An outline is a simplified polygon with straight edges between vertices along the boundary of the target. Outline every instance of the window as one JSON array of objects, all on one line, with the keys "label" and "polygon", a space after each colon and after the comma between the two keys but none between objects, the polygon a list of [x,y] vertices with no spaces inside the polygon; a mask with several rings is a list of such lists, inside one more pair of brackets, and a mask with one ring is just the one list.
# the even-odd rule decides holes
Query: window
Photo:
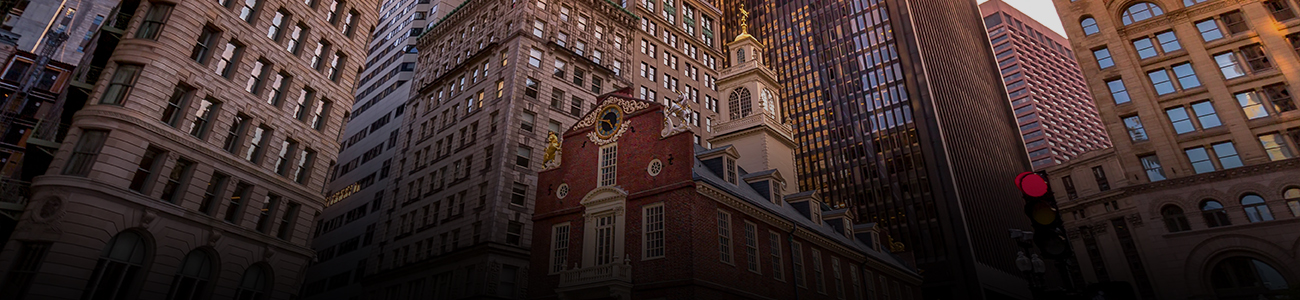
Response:
[{"label": "window", "polygon": [[600,175],[598,187],[609,186],[616,184],[617,174],[617,144],[615,143],[600,148],[600,160],[599,165]]},{"label": "window", "polygon": [[1166,70],[1164,69],[1158,69],[1147,73],[1147,74],[1153,85],[1157,94],[1160,95],[1166,95],[1175,92],[1176,90]]},{"label": "window", "polygon": [[342,31],[345,36],[352,37],[355,31],[356,23],[359,18],[359,12],[352,10],[348,14],[345,18],[343,23],[344,23]]},{"label": "window", "polygon": [[151,2],[151,5],[134,37],[136,38],[143,39],[156,40],[163,29],[173,7],[173,5],[155,2]]},{"label": "window", "polygon": [[228,133],[224,142],[223,149],[228,152],[234,154],[242,145],[242,136],[248,121],[248,117],[241,114],[237,114],[232,121]]},{"label": "window", "polygon": [[1147,141],[1148,139],[1144,128],[1140,119],[1136,114],[1132,116],[1124,117],[1123,120],[1132,141],[1137,142]]},{"label": "window", "polygon": [[156,181],[155,175],[162,162],[166,155],[165,151],[151,146],[147,148],[140,160],[128,187],[131,190],[144,194],[148,193],[147,188],[150,187],[152,182]]},{"label": "window", "polygon": [[240,19],[252,24],[255,20],[255,14],[257,9],[260,5],[259,0],[243,0],[243,5],[240,11]]},{"label": "window", "polygon": [[250,136],[251,140],[250,145],[245,154],[245,159],[256,164],[260,163],[266,143],[267,137],[268,136],[272,135],[272,130],[264,125],[254,128]]},{"label": "window", "polygon": [[1229,295],[1241,295],[1252,298],[1276,298],[1285,297],[1289,290],[1286,278],[1281,274],[1289,274],[1280,272],[1268,263],[1254,258],[1241,256],[1233,256],[1216,263],[1209,276],[1211,285],[1214,289],[1213,293],[1224,299]]},{"label": "window", "polygon": [[570,228],[570,224],[568,222],[552,226],[551,263],[550,274],[557,273],[566,269],[567,264]]},{"label": "window", "polygon": [[1196,22],[1195,25],[1200,32],[1202,37],[1205,42],[1215,41],[1224,37],[1217,23],[1214,19],[1208,19]]},{"label": "window", "polygon": [[534,20],[533,29],[532,33],[535,37],[542,38],[544,37],[545,24],[546,23],[540,20]]},{"label": "window", "polygon": [[812,259],[814,274],[814,283],[816,287],[818,293],[825,294],[826,290],[824,277],[822,263],[821,255],[820,251],[815,248],[811,248],[811,255]]},{"label": "window", "polygon": [[1230,219],[1229,219],[1225,209],[1219,202],[1212,200],[1205,200],[1200,205],[1203,217],[1208,227],[1212,228],[1231,225]]},{"label": "window", "polygon": [[229,79],[237,68],[237,65],[243,50],[243,45],[231,39],[224,47],[216,64],[215,73]]},{"label": "window", "polygon": [[514,221],[510,221],[507,228],[506,235],[506,243],[510,245],[515,245],[517,246],[521,244],[522,240],[521,236],[523,228],[523,223],[518,222]]},{"label": "window", "polygon": [[200,102],[199,106],[194,115],[194,120],[188,130],[192,136],[201,139],[205,139],[207,131],[210,126],[210,120],[217,115],[222,102],[220,102],[210,98],[205,98]]},{"label": "window", "polygon": [[802,253],[801,244],[797,242],[792,242],[791,247],[793,269],[796,286],[801,287],[805,287],[804,270],[804,265]]},{"label": "window", "polygon": [[1160,181],[1166,179],[1163,169],[1157,156],[1153,155],[1139,157],[1139,159],[1150,181],[1153,182]]},{"label": "window", "polygon": [[143,278],[139,277],[144,264],[152,254],[145,238],[132,231],[124,231],[119,233],[110,240],[102,252],[97,264],[83,291],[82,299],[128,299],[132,289]]},{"label": "window", "polygon": [[313,129],[319,130],[323,130],[325,124],[326,124],[329,113],[332,106],[332,102],[322,98],[317,101],[313,111],[310,124]]},{"label": "window", "polygon": [[289,88],[290,80],[291,76],[283,72],[275,74],[270,85],[271,90],[266,97],[267,103],[273,106],[279,106],[283,97],[283,91]]},{"label": "window", "polygon": [[1241,55],[1245,60],[1252,72],[1261,72],[1273,69],[1272,65],[1260,44],[1253,44],[1239,48]]},{"label": "window", "polygon": [[1287,189],[1283,194],[1289,208],[1294,217],[1300,217],[1300,188],[1296,188],[1292,187]]},{"label": "window", "polygon": [[526,195],[528,186],[521,183],[515,182],[512,186],[511,205],[522,206],[526,203]]},{"label": "window", "polygon": [[644,239],[643,243],[645,246],[644,259],[665,257],[664,205],[660,203],[648,205],[643,207]]},{"label": "window", "polygon": [[1253,91],[1248,91],[1235,94],[1234,96],[1248,119],[1256,119],[1269,116],[1269,113],[1263,104],[1258,94]]},{"label": "window", "polygon": [[1191,132],[1196,130],[1185,107],[1175,107],[1173,108],[1166,109],[1166,113],[1176,133],[1181,134]]},{"label": "window", "polygon": [[1161,49],[1164,53],[1168,53],[1180,50],[1182,49],[1180,44],[1176,35],[1173,31],[1166,31],[1155,34],[1156,39],[1160,44]]},{"label": "window", "polygon": [[1099,166],[1091,168],[1095,181],[1098,186],[1100,191],[1108,191],[1110,188],[1108,180],[1103,168]]},{"label": "window", "polygon": [[731,214],[720,210],[717,214],[717,221],[718,227],[717,227],[719,238],[719,258],[722,263],[732,264],[731,238],[730,219]]},{"label": "window", "polygon": [[1159,54],[1154,45],[1151,38],[1143,37],[1143,38],[1131,41],[1138,54],[1139,58],[1144,59],[1154,57]]},{"label": "window", "polygon": [[520,145],[517,149],[516,165],[520,167],[524,167],[526,168],[530,167],[531,151],[530,147]]},{"label": "window", "polygon": [[294,177],[294,181],[300,184],[306,184],[310,178],[316,154],[315,150],[308,149],[304,149],[300,152],[296,172]]},{"label": "window", "polygon": [[277,230],[276,237],[282,240],[289,240],[294,229],[294,222],[297,217],[297,214],[300,209],[301,204],[289,202],[284,214],[282,214],[279,222],[279,226]]},{"label": "window", "polygon": [[291,139],[285,139],[282,143],[280,150],[277,156],[277,160],[275,166],[276,173],[283,176],[287,176],[292,162],[292,155],[297,153],[298,142]]},{"label": "window", "polygon": [[1220,20],[1223,24],[1223,27],[1227,30],[1230,35],[1244,32],[1249,30],[1246,20],[1242,12],[1238,10],[1225,13],[1219,16]]},{"label": "window", "polygon": [[282,9],[276,12],[271,21],[271,23],[268,27],[267,32],[267,37],[274,41],[280,41],[282,29],[282,27],[287,18],[289,13]]},{"label": "window", "polygon": [[1163,13],[1162,9],[1157,5],[1147,2],[1140,2],[1130,6],[1122,13],[1121,18],[1123,25],[1129,25],[1136,22],[1148,19],[1152,17],[1162,15]]},{"label": "window", "polygon": [[336,24],[339,20],[339,14],[341,9],[345,6],[344,1],[334,0],[328,7],[327,15],[328,17],[327,21],[332,24]]},{"label": "window", "polygon": [[258,214],[258,218],[256,224],[256,231],[263,233],[268,233],[272,224],[272,218],[277,211],[281,198],[280,196],[273,194],[268,194],[263,203],[263,205]]},{"label": "window", "polygon": [[289,52],[294,55],[298,54],[301,48],[301,38],[306,35],[307,27],[301,23],[298,23],[292,30],[289,34],[289,40],[287,44],[285,49]]},{"label": "window", "polygon": [[1196,75],[1194,70],[1190,63],[1183,63],[1181,64],[1173,65],[1171,69],[1177,78],[1180,86],[1185,90],[1200,87],[1201,83]]},{"label": "window", "polygon": [[142,66],[136,65],[121,64],[119,65],[100,100],[99,104],[114,105],[122,105],[127,96],[131,93],[141,70]]},{"label": "window", "polygon": [[610,215],[600,216],[595,218],[595,236],[596,242],[594,246],[595,260],[595,265],[602,265],[614,263],[614,245],[615,215]]},{"label": "window", "polygon": [[1109,68],[1114,66],[1114,62],[1108,49],[1106,48],[1099,48],[1101,49],[1092,50],[1098,64],[1099,68],[1104,69]]},{"label": "window", "polygon": [[1161,209],[1161,214],[1166,226],[1167,230],[1172,233],[1175,232],[1187,231],[1191,229],[1188,221],[1183,211],[1180,207],[1170,204]]},{"label": "window", "polygon": [[1211,145],[1212,147],[1218,157],[1218,158],[1223,169],[1230,169],[1243,166],[1243,164],[1232,142],[1231,141]]},{"label": "window", "polygon": [[540,67],[541,60],[542,56],[542,51],[536,48],[530,48],[530,53],[528,62],[530,66],[535,67]]},{"label": "window", "polygon": [[338,82],[339,78],[339,74],[346,64],[347,56],[341,52],[336,52],[332,57],[331,61],[327,70],[326,75],[331,81]]},{"label": "window", "polygon": [[1254,194],[1247,194],[1241,198],[1241,204],[1250,222],[1253,223],[1275,220],[1272,215],[1263,198]]},{"label": "window", "polygon": [[212,261],[206,250],[192,250],[185,257],[172,282],[167,299],[171,299],[182,300],[182,299],[193,300],[201,299],[203,295],[208,293],[210,278],[213,272]]},{"label": "window", "polygon": [[63,169],[62,174],[67,175],[86,177],[89,173],[91,168],[96,161],[99,153],[103,146],[108,135],[108,131],[104,130],[83,130],[73,151]]},{"label": "window", "polygon": [[761,273],[760,264],[760,254],[758,249],[757,234],[757,229],[754,223],[747,221],[746,220],[744,229],[745,247],[747,258],[747,269],[752,272]]},{"label": "window", "polygon": [[1115,104],[1121,104],[1130,102],[1130,98],[1125,86],[1121,79],[1115,79],[1107,81],[1107,85],[1109,89],[1114,100]]},{"label": "window", "polygon": [[1289,4],[1283,0],[1268,0],[1263,2],[1264,5],[1269,11],[1276,21],[1283,21],[1292,19],[1296,17],[1296,15]]},{"label": "window", "polygon": [[553,76],[557,78],[564,79],[565,76],[566,62],[559,60],[555,60],[554,65]]},{"label": "window", "polygon": [[204,197],[201,202],[199,208],[199,212],[208,215],[212,215],[215,211],[219,198],[226,188],[228,182],[229,176],[218,172],[214,172],[211,177],[206,187]]},{"label": "window", "polygon": [[1268,134],[1260,135],[1259,138],[1266,152],[1272,161],[1276,161],[1283,160],[1295,157],[1295,156],[1290,148],[1283,138],[1281,134],[1277,133],[1270,133]]},{"label": "window", "polygon": [[[839,259],[835,257],[831,257],[832,269],[833,276],[835,280],[836,294],[838,299],[846,299],[846,294],[844,288],[843,280],[842,271]],[[901,298],[904,299],[910,299],[908,298]]]},{"label": "window", "polygon": [[254,61],[250,76],[245,86],[245,90],[250,93],[259,94],[262,88],[264,79],[263,75],[271,72],[271,64],[261,59]]},{"label": "window", "polygon": [[1275,111],[1280,112],[1278,113],[1291,111],[1296,109],[1296,105],[1292,98],[1292,97],[1286,84],[1281,83],[1266,86],[1262,88],[1263,92],[1270,102]]},{"label": "window", "polygon": [[1218,65],[1225,79],[1232,79],[1244,76],[1246,75],[1243,68],[1240,65],[1236,56],[1233,52],[1226,52],[1214,55],[1214,59]]},{"label": "window", "polygon": [[1212,172],[1216,170],[1214,165],[1210,158],[1208,153],[1204,147],[1198,147],[1194,148],[1185,149],[1185,154],[1187,155],[1192,165],[1194,171],[1198,174]]},{"label": "window", "polygon": [[179,84],[173,88],[173,92],[169,98],[167,105],[164,109],[160,120],[172,127],[178,126],[182,109],[188,106],[189,99],[192,95],[193,88],[183,84]]},{"label": "window", "polygon": [[1082,20],[1080,24],[1085,35],[1091,35],[1095,34],[1099,32],[1099,27],[1098,29],[1097,21],[1093,18],[1089,17]]},{"label": "window", "polygon": [[258,263],[249,267],[243,274],[239,282],[240,283],[237,289],[237,293],[234,299],[262,299],[269,291],[270,287],[267,282],[269,279],[263,266]]},{"label": "window", "polygon": [[169,174],[161,195],[160,200],[175,204],[179,203],[184,194],[184,186],[188,184],[188,180],[192,175],[195,163],[192,161],[182,158],[176,160],[176,162]]},{"label": "window", "polygon": [[319,71],[321,70],[324,55],[330,51],[331,44],[323,39],[318,41],[317,46],[311,56],[309,66],[313,69]]},{"label": "window", "polygon": [[724,166],[725,180],[732,184],[738,184],[738,182],[735,159],[728,157],[724,157]]},{"label": "window", "polygon": [[1073,200],[1078,198],[1078,194],[1076,189],[1075,184],[1070,176],[1062,176],[1061,181],[1065,190],[1067,194],[1067,199]]},{"label": "window", "polygon": [[1221,123],[1217,115],[1211,102],[1207,100],[1190,104],[1193,111],[1196,115],[1202,129],[1207,129],[1217,127],[1221,125]]},{"label": "window", "polygon": [[1209,1],[1210,0],[1183,0],[1184,6],[1187,7],[1193,6],[1193,5]]},{"label": "window", "polygon": [[243,182],[238,182],[231,196],[230,196],[226,211],[224,215],[223,220],[229,223],[238,224],[244,212],[244,203],[252,194],[252,186]]}]

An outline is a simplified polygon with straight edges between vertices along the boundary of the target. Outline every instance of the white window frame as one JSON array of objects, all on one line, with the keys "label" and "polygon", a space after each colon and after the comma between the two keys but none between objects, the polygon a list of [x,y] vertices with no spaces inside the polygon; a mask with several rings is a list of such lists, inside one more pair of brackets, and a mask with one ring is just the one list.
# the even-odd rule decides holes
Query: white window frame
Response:
[{"label": "white window frame", "polygon": [[567,259],[569,255],[568,249],[570,238],[571,226],[569,222],[562,223],[552,226],[552,238],[550,258],[551,266],[550,270],[548,274],[556,274],[566,269]]},{"label": "white window frame", "polygon": [[744,223],[744,233],[747,261],[747,268],[748,270],[757,274],[761,274],[761,252],[758,247],[757,234],[757,224],[747,220]]},{"label": "white window frame", "polygon": [[[662,202],[642,206],[643,232],[643,255],[642,260],[656,259],[666,257],[664,218],[665,208]],[[652,255],[651,252],[657,252],[659,255]]]},{"label": "white window frame", "polygon": [[722,263],[734,265],[734,254],[731,248],[732,241],[731,230],[731,214],[725,211],[718,210],[717,219],[717,227],[719,238],[719,258]]},{"label": "white window frame", "polygon": [[601,147],[598,165],[597,187],[612,186],[617,184],[617,160],[618,152],[617,143],[611,143]]}]

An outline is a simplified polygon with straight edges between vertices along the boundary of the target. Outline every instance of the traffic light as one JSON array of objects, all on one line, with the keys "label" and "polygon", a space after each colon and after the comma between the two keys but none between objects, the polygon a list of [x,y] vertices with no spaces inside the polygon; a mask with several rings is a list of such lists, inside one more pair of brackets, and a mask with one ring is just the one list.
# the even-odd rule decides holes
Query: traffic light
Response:
[{"label": "traffic light", "polygon": [[1046,258],[1057,259],[1072,257],[1072,252],[1055,201],[1054,194],[1047,182],[1043,173],[1026,172],[1019,175],[1016,180],[1017,187],[1022,191],[1022,195],[1025,201],[1024,212],[1031,222],[1034,234],[1033,239],[1041,254]]}]

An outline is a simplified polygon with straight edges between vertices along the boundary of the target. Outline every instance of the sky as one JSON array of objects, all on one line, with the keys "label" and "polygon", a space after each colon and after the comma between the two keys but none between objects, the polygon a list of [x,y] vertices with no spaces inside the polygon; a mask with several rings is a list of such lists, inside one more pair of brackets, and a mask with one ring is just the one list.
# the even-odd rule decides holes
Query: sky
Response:
[{"label": "sky", "polygon": [[[1053,1],[1049,0],[1002,0],[1021,11],[1065,37],[1066,36],[1062,25],[1054,7]],[[989,0],[978,0],[979,3],[987,2]]]}]

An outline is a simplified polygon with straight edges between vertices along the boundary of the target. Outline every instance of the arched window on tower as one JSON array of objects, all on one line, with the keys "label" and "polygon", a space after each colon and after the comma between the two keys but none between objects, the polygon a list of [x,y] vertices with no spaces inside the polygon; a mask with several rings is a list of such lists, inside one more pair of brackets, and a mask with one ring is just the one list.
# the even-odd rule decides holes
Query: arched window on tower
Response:
[{"label": "arched window on tower", "polygon": [[778,103],[775,93],[767,89],[763,89],[761,96],[761,102],[762,108],[765,112],[774,117],[778,117],[775,108]]},{"label": "arched window on tower", "polygon": [[737,51],[737,65],[739,64],[743,64],[745,61],[745,49],[740,47]]},{"label": "arched window on tower", "polygon": [[741,87],[734,90],[730,95],[728,100],[730,116],[730,120],[736,120],[747,116],[752,113],[751,95],[748,89],[743,87]]},{"label": "arched window on tower", "polygon": [[1099,28],[1096,20],[1091,17],[1087,17],[1080,22],[1081,27],[1085,35],[1091,35],[1095,34],[1099,32]]}]

